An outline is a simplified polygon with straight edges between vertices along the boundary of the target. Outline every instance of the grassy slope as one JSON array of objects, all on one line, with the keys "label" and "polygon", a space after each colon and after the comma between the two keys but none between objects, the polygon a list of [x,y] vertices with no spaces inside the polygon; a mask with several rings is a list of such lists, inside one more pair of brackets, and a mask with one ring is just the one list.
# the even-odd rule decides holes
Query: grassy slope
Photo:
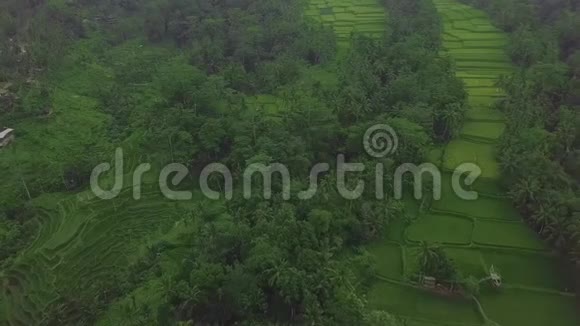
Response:
[{"label": "grassy slope", "polygon": [[416,251],[413,247],[419,240],[441,242],[464,274],[484,277],[488,268],[493,265],[503,273],[505,286],[501,292],[483,291],[480,300],[487,317],[503,325],[547,325],[557,320],[559,325],[577,325],[573,295],[568,293],[569,283],[559,267],[560,262],[522,221],[509,202],[498,190],[499,167],[495,157],[496,143],[504,128],[502,114],[492,109],[493,102],[503,94],[493,85],[502,73],[509,73],[511,68],[504,50],[507,40],[505,35],[494,27],[482,12],[450,0],[433,0],[445,21],[444,54],[456,59],[458,76],[466,82],[472,108],[460,137],[450,143],[444,151],[443,169],[452,169],[462,162],[476,162],[482,169],[484,178],[474,187],[488,194],[471,203],[458,199],[449,187],[449,177],[444,178],[443,200],[434,203],[431,213],[421,217],[419,221],[391,239],[389,244],[376,246],[370,249],[377,256],[380,277],[385,280],[370,292],[370,300],[372,305],[412,318],[412,325],[475,325],[484,322],[473,303],[452,302],[412,289],[405,289],[394,281],[401,279],[402,275],[393,276],[393,266],[399,266],[400,254],[393,253],[394,242],[403,247],[403,274],[413,272]]},{"label": "grassy slope", "polygon": [[352,0],[310,0],[306,15],[321,22],[326,26],[331,26],[334,30],[338,38],[339,43],[339,47],[344,48],[348,47],[350,43],[350,37],[352,32],[362,33],[372,37],[380,37],[384,33],[385,14],[384,10],[379,5],[378,0],[362,0],[358,1]]},{"label": "grassy slope", "polygon": [[34,200],[34,205],[41,209],[40,231],[34,242],[18,257],[13,265],[2,272],[3,290],[0,294],[2,319],[12,325],[33,325],[38,323],[42,316],[42,312],[50,303],[61,299],[56,290],[68,289],[72,291],[82,291],[99,282],[139,257],[144,246],[153,239],[157,239],[172,229],[186,207],[167,201],[156,188],[150,186],[143,189],[143,198],[139,201],[133,201],[131,189],[127,187],[121,196],[111,201],[105,201],[91,197],[88,192],[76,196],[56,194],[42,196]]},{"label": "grassy slope", "polygon": [[[39,231],[31,245],[18,255],[12,263],[0,270],[0,325],[38,325],[42,319],[44,311],[50,304],[61,302],[67,291],[92,291],[90,287],[98,284],[143,255],[147,246],[183,228],[176,224],[195,201],[177,203],[166,200],[160,193],[158,187],[144,186],[142,199],[134,202],[130,187],[124,189],[122,195],[111,201],[95,199],[90,191],[75,194],[59,193],[41,195],[29,203],[40,212],[36,219]],[[19,182],[9,183],[25,166],[36,166],[36,174],[48,173],[61,173],[59,167],[43,167],[39,162],[46,162],[46,158],[86,155],[90,144],[102,144],[106,153],[114,153],[107,137],[107,127],[111,119],[98,108],[94,85],[107,85],[112,77],[109,66],[101,65],[94,54],[98,41],[80,41],[71,51],[65,65],[51,73],[47,82],[54,86],[52,95],[53,115],[47,119],[29,119],[16,126],[18,139],[0,158],[0,167],[4,164],[11,169],[2,169],[0,179],[8,181],[0,186],[0,194]],[[128,47],[140,52],[139,56],[147,56],[149,49],[129,45],[117,50],[122,52]],[[125,157],[125,172],[129,171],[135,162],[129,157]],[[113,52],[117,61],[130,60],[130,56]],[[166,51],[152,49],[164,55]],[[21,171],[24,176],[30,171]],[[128,178],[124,185],[130,185]]]}]

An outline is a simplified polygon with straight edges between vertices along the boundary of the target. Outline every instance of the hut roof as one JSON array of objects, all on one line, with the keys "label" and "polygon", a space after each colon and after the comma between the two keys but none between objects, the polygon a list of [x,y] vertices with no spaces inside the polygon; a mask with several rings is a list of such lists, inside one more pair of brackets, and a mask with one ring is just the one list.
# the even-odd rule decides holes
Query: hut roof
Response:
[{"label": "hut roof", "polygon": [[0,139],[3,139],[11,134],[14,130],[9,128],[7,128],[1,131],[0,132]]}]

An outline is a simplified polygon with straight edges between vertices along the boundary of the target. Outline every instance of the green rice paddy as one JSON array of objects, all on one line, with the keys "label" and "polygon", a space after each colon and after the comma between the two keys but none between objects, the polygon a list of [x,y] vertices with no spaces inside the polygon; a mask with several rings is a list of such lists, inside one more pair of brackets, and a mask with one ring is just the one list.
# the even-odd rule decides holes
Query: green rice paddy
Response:
[{"label": "green rice paddy", "polygon": [[462,135],[465,138],[470,138],[481,141],[497,141],[503,133],[505,128],[504,124],[499,122],[477,121],[472,121],[465,123]]},{"label": "green rice paddy", "polygon": [[494,245],[500,247],[508,247],[537,250],[547,250],[546,246],[542,243],[537,241],[537,235],[526,225],[520,222],[504,222],[484,220],[478,220],[473,239],[475,243],[483,245]]},{"label": "green rice paddy", "polygon": [[466,247],[464,246],[462,247],[447,247],[446,252],[450,258],[454,261],[458,269],[465,275],[472,275],[478,277],[485,275],[488,267],[485,262],[484,257],[480,249],[474,246],[470,246]]},{"label": "green rice paddy", "polygon": [[[484,277],[487,269],[493,265],[502,273],[506,286],[499,292],[484,291],[479,298],[483,309],[488,318],[505,326],[577,325],[575,300],[559,261],[525,225],[507,199],[503,198],[498,183],[498,169],[495,157],[495,143],[503,131],[503,115],[492,109],[494,101],[502,95],[495,86],[495,81],[510,70],[509,61],[504,52],[506,37],[492,25],[482,12],[450,0],[433,0],[445,21],[445,54],[457,60],[458,76],[464,79],[469,90],[472,109],[459,139],[453,142],[442,152],[444,168],[451,169],[463,162],[478,163],[482,168],[484,177],[473,188],[487,193],[471,203],[457,198],[450,187],[450,175],[444,177],[442,199],[434,203],[430,212],[408,227],[399,222],[390,226],[386,242],[368,249],[376,257],[377,282],[368,295],[371,306],[409,319],[409,325],[483,325],[484,321],[474,301],[442,298],[411,286],[404,280],[415,269],[418,241],[440,242],[463,274]],[[106,277],[113,270],[135,260],[150,237],[173,230],[184,208],[168,202],[153,188],[144,189],[143,199],[133,205],[123,205],[133,197],[128,188],[114,201],[94,200],[88,196],[73,197],[53,195],[38,198],[34,204],[41,208],[40,231],[31,245],[2,276],[3,282],[0,294],[0,325],[36,325],[48,306],[62,299],[56,291],[74,284],[81,290]],[[339,37],[341,46],[348,46],[351,32],[359,32],[378,37],[383,33],[386,15],[378,0],[311,0],[307,15],[334,29]],[[269,111],[274,110],[278,100],[272,96],[259,96],[248,100],[250,106]]]},{"label": "green rice paddy", "polygon": [[128,201],[133,201],[132,187],[126,189],[116,199],[105,201],[91,197],[87,192],[71,198],[70,195],[46,195],[34,200],[41,213],[39,233],[34,241],[17,259],[11,268],[3,272],[4,283],[0,295],[0,313],[2,325],[39,325],[44,312],[49,305],[60,302],[64,297],[57,290],[81,291],[89,289],[96,283],[105,279],[117,269],[121,269],[140,255],[140,251],[148,243],[148,239],[165,233],[173,228],[183,208],[165,199],[158,190],[151,186],[143,186],[142,199],[129,205]]},{"label": "green rice paddy", "polygon": [[433,203],[432,210],[436,212],[459,216],[467,216],[481,220],[486,219],[512,221],[516,220],[516,211],[511,205],[508,199],[503,199],[491,197],[487,197],[481,194],[477,200],[470,201],[462,199],[452,194],[445,194],[444,192],[442,199]]},{"label": "green rice paddy", "polygon": [[480,321],[473,305],[468,301],[453,299],[444,299],[434,296],[419,289],[402,284],[384,281],[376,285],[371,291],[368,296],[369,300],[376,308],[399,314],[401,316],[413,319],[421,319],[429,323],[425,325],[446,325],[455,323],[447,323],[452,320],[463,325],[479,325]]},{"label": "green rice paddy", "polygon": [[[417,221],[407,227],[395,226],[395,230],[390,230],[385,244],[372,246],[369,251],[377,257],[378,281],[369,294],[369,301],[374,308],[382,309],[407,318],[410,325],[482,325],[490,320],[505,326],[578,325],[575,296],[571,292],[571,282],[561,262],[523,221],[499,185],[499,167],[496,159],[497,143],[505,128],[503,114],[493,109],[495,101],[503,96],[495,85],[501,74],[511,73],[511,64],[504,51],[507,40],[506,35],[493,26],[483,12],[451,0],[433,0],[444,21],[444,50],[441,56],[450,56],[456,61],[457,75],[465,81],[471,107],[459,138],[451,142],[445,149],[434,151],[429,160],[435,163],[442,156],[442,170],[452,171],[461,163],[476,163],[482,168],[482,176],[471,188],[481,193],[476,201],[466,201],[456,196],[451,186],[451,173],[443,175],[442,199],[432,204],[430,212],[419,214]],[[499,292],[484,288],[479,298],[482,311],[472,300],[450,300],[415,288],[403,281],[417,269],[418,244],[422,241],[441,244],[464,276],[485,277],[490,267],[494,266],[503,276],[504,286]],[[401,252],[402,247],[403,268],[400,276],[392,273],[401,270]]]},{"label": "green rice paddy", "polygon": [[[376,258],[376,265],[379,272],[379,276],[397,280],[401,280],[404,273],[405,265],[404,267],[403,249],[400,244],[394,243],[389,244],[380,244],[370,248],[369,251],[373,253]],[[388,257],[388,259],[383,259],[383,257]]]},{"label": "green rice paddy", "polygon": [[[545,289],[563,292],[567,292],[571,282],[571,278],[567,275],[560,274],[561,262],[554,257],[544,253],[519,251],[518,253],[511,249],[505,249],[494,248],[481,251],[486,267],[493,265],[501,272],[506,284],[539,289]],[[557,278],[552,277],[557,274],[561,276]],[[522,270],[527,271],[522,274]]]},{"label": "green rice paddy", "polygon": [[482,296],[481,301],[487,315],[501,325],[509,326],[548,325],[578,325],[577,320],[574,316],[576,308],[575,297],[569,297],[554,293],[550,293],[539,291],[533,291],[526,289],[505,289],[501,294],[493,296]]},{"label": "green rice paddy", "polygon": [[453,216],[437,215],[426,215],[421,218],[421,220],[411,226],[407,230],[407,240],[414,242],[426,241],[430,242],[450,244],[465,244],[467,245],[471,243],[473,228],[473,223],[472,219]]},{"label": "green rice paddy", "polygon": [[351,34],[355,32],[374,37],[380,37],[384,34],[386,16],[383,8],[378,0],[310,0],[306,15],[326,26],[332,27],[336,34],[338,39],[338,43],[340,47],[347,47],[350,43]]},{"label": "green rice paddy", "polygon": [[450,142],[446,149],[444,159],[444,169],[452,171],[462,164],[467,163],[473,163],[478,165],[482,170],[482,176],[488,178],[497,178],[499,175],[499,165],[496,159],[496,148],[493,144],[474,142],[472,140],[464,139],[458,139]]}]

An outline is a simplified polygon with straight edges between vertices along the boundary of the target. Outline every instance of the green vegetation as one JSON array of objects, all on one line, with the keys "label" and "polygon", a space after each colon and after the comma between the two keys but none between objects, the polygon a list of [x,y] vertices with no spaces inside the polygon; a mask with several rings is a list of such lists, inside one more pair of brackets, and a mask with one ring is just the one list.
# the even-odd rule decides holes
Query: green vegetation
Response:
[{"label": "green vegetation", "polygon": [[407,229],[407,239],[414,242],[427,241],[436,243],[461,244],[470,244],[473,230],[473,223],[470,219],[452,216],[438,215],[428,215],[420,217],[422,218]]},{"label": "green vegetation", "polygon": [[379,276],[394,279],[401,280],[403,275],[405,266],[404,267],[403,252],[401,246],[398,244],[378,244],[368,248],[369,252],[376,258],[375,265],[376,271]]},{"label": "green vegetation", "polygon": [[417,273],[421,275],[433,277],[437,280],[452,281],[457,278],[457,271],[452,261],[441,247],[437,246],[432,246],[426,242],[422,242],[420,247],[418,257],[418,269]]},{"label": "green vegetation", "polygon": [[464,325],[480,325],[481,321],[475,312],[472,304],[468,301],[438,297],[419,289],[399,284],[387,282],[382,282],[372,289],[369,295],[369,300],[375,307],[389,311],[395,311],[402,316],[409,317],[411,326],[417,324],[422,325],[448,325],[450,320],[456,323]]},{"label": "green vegetation", "polygon": [[546,248],[542,243],[538,242],[536,234],[526,225],[519,222],[502,222],[479,220],[476,227],[473,240],[475,243],[482,244],[511,247],[529,249],[542,250]]},{"label": "green vegetation", "polygon": [[349,0],[308,0],[309,5],[306,11],[306,15],[321,23],[325,26],[331,27],[336,34],[339,46],[347,48],[350,44],[350,40],[352,33],[363,35],[373,38],[382,37],[385,31],[385,24],[386,16],[385,11],[380,8],[376,0],[365,0],[361,1]]},{"label": "green vegetation", "polygon": [[[15,140],[0,150],[0,325],[366,325],[370,326],[439,325],[576,325],[573,271],[566,258],[578,258],[578,148],[577,79],[580,65],[577,8],[566,5],[526,5],[527,0],[477,1],[471,7],[452,0],[249,0],[227,1],[186,0],[58,0],[36,1],[5,0],[0,6],[0,127],[15,128]],[[444,170],[441,200],[393,199],[393,175],[384,174],[385,199],[377,199],[372,190],[378,183],[372,169],[379,161],[389,170],[404,163],[420,164],[428,160]],[[258,184],[249,200],[242,196],[244,169],[252,163],[283,163],[291,172],[291,190],[308,189],[309,169],[317,163],[331,163],[330,172],[320,175],[318,192],[311,200],[282,199],[283,180],[273,177],[273,198],[265,199]],[[121,194],[110,200],[99,199],[89,188],[92,168],[103,162],[111,163],[116,147],[124,150]],[[199,171],[214,161],[230,167],[235,187],[233,199],[208,200],[199,190]],[[399,137],[398,150],[382,160],[369,157],[361,140],[370,126],[388,123]],[[364,173],[348,175],[349,188],[364,179],[368,189],[358,200],[347,200],[336,190],[337,153],[368,166]],[[191,173],[172,189],[193,190],[192,200],[178,201],[165,197],[159,189],[159,170],[169,163],[184,164]],[[451,186],[451,171],[466,162],[479,164],[483,177],[470,187],[480,192],[477,201],[459,199]],[[151,163],[152,169],[144,175],[140,199],[135,199],[132,174],[140,163]],[[208,180],[212,189],[223,189],[224,179],[215,174]],[[103,189],[115,182],[112,170],[99,181]],[[491,281],[499,271],[501,287]]]},{"label": "green vegetation", "polygon": [[531,226],[560,252],[576,263],[579,259],[580,238],[579,233],[578,154],[580,116],[577,111],[579,86],[578,79],[580,32],[580,13],[577,4],[561,1],[554,3],[547,1],[531,1],[512,0],[499,2],[493,1],[474,1],[464,0],[485,10],[497,25],[509,33],[510,40],[505,49],[518,69],[515,73],[503,77],[498,85],[507,93],[506,99],[498,104],[498,108],[506,114],[507,120],[506,132],[501,139],[499,160],[502,170],[502,178],[509,191],[510,197]]},{"label": "green vegetation", "polygon": [[[433,294],[418,293],[418,289],[394,292],[403,285],[394,285],[399,278],[392,277],[388,280],[383,277],[370,293],[371,305],[407,316],[411,324],[472,325],[483,323],[509,325],[546,325],[552,319],[566,325],[574,325],[576,321],[572,283],[566,272],[571,270],[559,255],[555,255],[538,238],[513,207],[501,185],[513,189],[511,184],[503,182],[504,163],[501,159],[506,130],[509,134],[510,116],[497,109],[496,101],[510,96],[509,90],[502,89],[496,84],[503,76],[515,72],[505,51],[509,37],[491,24],[484,12],[451,1],[440,0],[434,2],[443,18],[443,57],[452,57],[456,62],[456,75],[464,80],[469,96],[470,107],[466,114],[466,121],[454,139],[441,151],[436,151],[430,161],[439,163],[447,170],[452,170],[462,162],[477,163],[482,169],[482,177],[471,187],[481,192],[476,201],[461,200],[452,192],[450,175],[444,175],[441,201],[434,201],[427,212],[420,212],[412,223],[403,230],[404,239],[390,233],[386,237],[404,247],[404,277],[413,277],[421,268],[421,257],[433,257],[434,261],[447,262],[442,266],[454,266],[444,271],[457,271],[436,276],[443,280],[454,279],[466,292],[477,296],[478,301],[450,299],[441,295],[434,304]],[[500,271],[504,282],[501,291],[494,290],[486,280],[491,267]],[[437,308],[450,314],[441,319],[432,311]],[[388,265],[378,266],[378,273],[385,277]],[[539,138],[528,150],[541,144],[547,138]],[[374,248],[374,254],[383,254],[382,259],[387,259],[386,253]],[[526,306],[537,307],[533,314],[528,314]],[[442,244],[434,247],[422,241]],[[431,269],[427,274],[437,274],[437,269]],[[515,305],[508,300],[523,300]],[[512,163],[515,170],[519,161]]]}]

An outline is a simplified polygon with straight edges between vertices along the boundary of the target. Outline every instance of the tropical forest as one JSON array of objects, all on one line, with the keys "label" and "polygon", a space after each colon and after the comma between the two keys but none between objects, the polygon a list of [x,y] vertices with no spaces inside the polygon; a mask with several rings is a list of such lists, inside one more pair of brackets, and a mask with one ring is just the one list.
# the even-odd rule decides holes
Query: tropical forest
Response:
[{"label": "tropical forest", "polygon": [[51,326],[74,325],[123,326],[248,325],[475,326],[580,326],[580,0],[0,0],[0,326]]}]

